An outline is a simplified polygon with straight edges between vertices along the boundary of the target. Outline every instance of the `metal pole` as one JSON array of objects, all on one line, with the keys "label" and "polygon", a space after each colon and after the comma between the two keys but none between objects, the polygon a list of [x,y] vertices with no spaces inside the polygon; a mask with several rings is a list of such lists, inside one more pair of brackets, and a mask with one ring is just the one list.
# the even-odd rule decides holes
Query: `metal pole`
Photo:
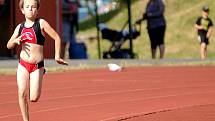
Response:
[{"label": "metal pole", "polygon": [[95,7],[96,21],[97,35],[97,42],[98,54],[98,58],[101,59],[101,55],[100,42],[100,38],[99,25],[98,27],[99,23],[99,18],[98,11],[97,0],[95,0]]},{"label": "metal pole", "polygon": [[[130,51],[132,55],[133,53],[133,48],[132,35],[132,25],[131,12],[131,0],[127,0],[128,14],[128,19],[129,29],[129,33],[130,47]],[[132,58],[133,58],[133,57],[132,56]]]}]

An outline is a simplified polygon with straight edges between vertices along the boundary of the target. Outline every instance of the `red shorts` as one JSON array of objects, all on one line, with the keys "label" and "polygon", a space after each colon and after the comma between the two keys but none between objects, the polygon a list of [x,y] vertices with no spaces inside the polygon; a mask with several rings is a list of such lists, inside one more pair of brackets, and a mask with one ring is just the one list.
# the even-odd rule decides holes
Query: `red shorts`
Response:
[{"label": "red shorts", "polygon": [[24,67],[26,68],[26,69],[29,73],[34,72],[34,71],[43,67],[44,67],[44,61],[42,61],[36,64],[31,64],[27,62],[23,61],[25,60],[20,59],[19,63]]}]

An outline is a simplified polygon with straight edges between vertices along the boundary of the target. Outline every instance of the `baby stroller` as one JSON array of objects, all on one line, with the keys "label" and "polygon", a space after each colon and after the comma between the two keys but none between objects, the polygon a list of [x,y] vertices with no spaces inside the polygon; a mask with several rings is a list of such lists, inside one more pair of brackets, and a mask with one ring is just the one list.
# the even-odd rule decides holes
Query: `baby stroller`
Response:
[{"label": "baby stroller", "polygon": [[[126,23],[121,30],[121,31],[114,30],[107,27],[105,24],[101,23],[99,24],[99,28],[102,34],[102,38],[108,40],[112,43],[111,48],[110,46],[109,50],[103,52],[103,57],[104,59],[108,59],[112,58],[119,59],[121,58],[130,59],[135,57],[135,54],[129,49],[122,48],[122,45],[127,41],[125,40],[129,40],[129,30],[125,28],[128,22],[126,22]],[[137,23],[137,22],[133,25],[132,26],[132,39],[136,39],[140,34],[141,27],[140,23]],[[139,25],[139,29],[138,31],[136,25]]]}]

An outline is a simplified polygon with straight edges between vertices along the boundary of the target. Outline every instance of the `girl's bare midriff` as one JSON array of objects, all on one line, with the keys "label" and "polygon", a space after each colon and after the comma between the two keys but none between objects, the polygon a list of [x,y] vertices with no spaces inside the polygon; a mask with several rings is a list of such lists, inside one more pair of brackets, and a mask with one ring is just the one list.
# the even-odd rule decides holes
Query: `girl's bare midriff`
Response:
[{"label": "girl's bare midriff", "polygon": [[20,53],[20,58],[26,62],[33,64],[36,64],[42,61],[44,57],[43,56],[43,46],[41,45],[29,43],[23,43],[22,49]]}]

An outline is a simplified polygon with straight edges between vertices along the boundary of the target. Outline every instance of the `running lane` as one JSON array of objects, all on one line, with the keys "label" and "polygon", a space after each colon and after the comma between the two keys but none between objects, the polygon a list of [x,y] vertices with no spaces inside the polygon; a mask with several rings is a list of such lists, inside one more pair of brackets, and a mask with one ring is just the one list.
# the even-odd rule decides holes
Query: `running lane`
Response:
[{"label": "running lane", "polygon": [[[164,67],[159,66],[157,67],[129,67],[120,72],[111,72],[106,69],[99,69],[79,70],[60,73],[47,73],[44,78],[43,85],[42,95],[38,103],[30,103],[30,115],[31,121],[124,121],[172,121],[174,117],[179,117],[173,121],[189,121],[193,120],[204,121],[215,121],[215,116],[214,108],[215,102],[215,66],[178,66]],[[21,121],[21,117],[18,105],[15,76],[0,76],[0,121]]]}]

